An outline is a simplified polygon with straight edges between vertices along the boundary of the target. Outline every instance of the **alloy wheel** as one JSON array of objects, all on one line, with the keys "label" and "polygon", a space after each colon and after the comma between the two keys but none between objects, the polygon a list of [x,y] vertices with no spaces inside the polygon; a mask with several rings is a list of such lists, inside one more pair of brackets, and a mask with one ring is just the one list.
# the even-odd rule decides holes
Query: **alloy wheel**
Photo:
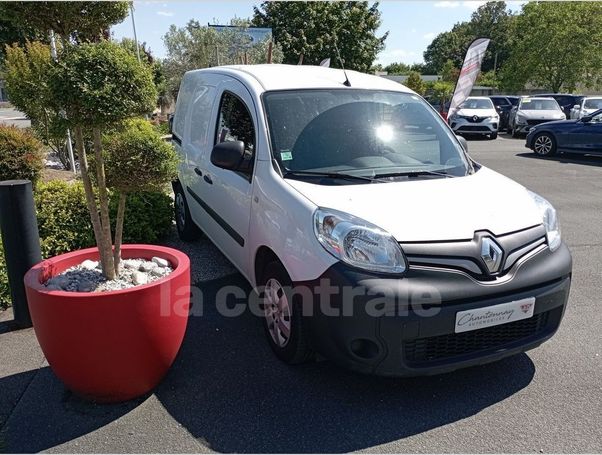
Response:
[{"label": "alloy wheel", "polygon": [[289,342],[291,331],[291,311],[287,296],[283,287],[278,280],[271,278],[266,284],[264,292],[263,307],[265,317],[270,335],[275,344],[281,348],[286,346]]},{"label": "alloy wheel", "polygon": [[536,154],[542,155],[546,155],[550,154],[553,148],[553,143],[551,138],[547,134],[542,134],[535,139],[534,146],[534,150]]}]

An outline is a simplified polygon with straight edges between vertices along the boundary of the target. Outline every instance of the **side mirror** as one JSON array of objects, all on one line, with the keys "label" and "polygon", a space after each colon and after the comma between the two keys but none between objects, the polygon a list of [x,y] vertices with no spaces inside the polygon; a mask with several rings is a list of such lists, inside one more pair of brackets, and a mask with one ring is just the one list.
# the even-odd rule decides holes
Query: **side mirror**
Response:
[{"label": "side mirror", "polygon": [[457,138],[465,152],[468,152],[468,143],[466,139],[462,136],[456,135]]},{"label": "side mirror", "polygon": [[587,123],[591,122],[591,121],[593,117],[590,115],[586,116],[583,116],[581,119],[581,120],[583,123]]},{"label": "side mirror", "polygon": [[244,142],[240,141],[229,141],[219,143],[214,146],[211,152],[210,159],[212,164],[223,169],[233,170],[237,170],[244,156]]},{"label": "side mirror", "polygon": [[577,104],[573,106],[573,109],[577,109],[576,110],[580,109],[580,105]]}]

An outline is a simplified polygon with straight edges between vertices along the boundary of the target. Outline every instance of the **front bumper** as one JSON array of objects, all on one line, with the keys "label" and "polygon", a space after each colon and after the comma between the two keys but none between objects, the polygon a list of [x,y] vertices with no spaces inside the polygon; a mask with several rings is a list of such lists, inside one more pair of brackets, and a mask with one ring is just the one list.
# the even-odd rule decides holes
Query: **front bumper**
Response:
[{"label": "front bumper", "polygon": [[473,121],[460,117],[455,117],[450,121],[450,125],[456,134],[479,135],[489,135],[498,132],[498,121],[493,118],[489,118],[479,121]]},{"label": "front bumper", "polygon": [[[392,278],[364,273],[338,263],[329,268],[320,279],[304,284],[314,288],[326,282],[338,292],[330,297],[327,312],[319,297],[314,297],[312,316],[305,315],[313,349],[344,367],[364,373],[388,376],[411,376],[436,374],[490,362],[534,348],[550,338],[558,330],[568,299],[571,279],[572,259],[568,249],[564,244],[552,254],[547,247],[521,265],[511,278],[500,283],[483,283],[457,271],[425,268],[409,269],[403,278]],[[528,319],[458,334],[454,333],[456,312],[509,302],[535,296],[534,315]],[[346,294],[344,289],[365,289],[357,295]]]}]

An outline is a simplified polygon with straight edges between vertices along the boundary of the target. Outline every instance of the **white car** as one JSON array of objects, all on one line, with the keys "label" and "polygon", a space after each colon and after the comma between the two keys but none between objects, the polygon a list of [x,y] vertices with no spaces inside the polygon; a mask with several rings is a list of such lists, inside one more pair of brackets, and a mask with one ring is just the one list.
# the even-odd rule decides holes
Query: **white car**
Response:
[{"label": "white car", "polygon": [[579,104],[574,105],[570,112],[570,119],[580,119],[585,116],[589,115],[598,110],[602,108],[602,97],[584,97]]},{"label": "white car", "polygon": [[465,135],[474,135],[487,136],[491,139],[496,139],[497,137],[500,119],[499,115],[489,97],[468,97],[459,107],[458,111],[451,116],[448,121],[453,130],[458,134]]},{"label": "white car", "polygon": [[509,122],[509,129],[512,133],[512,136],[515,138],[522,134],[527,134],[533,127],[542,123],[559,120],[566,120],[566,116],[556,100],[552,98],[536,97],[522,97],[518,105],[511,110]]},{"label": "white car", "polygon": [[[308,361],[316,352],[348,368],[378,375],[416,375],[438,373],[497,360],[535,347],[550,338],[559,326],[568,300],[572,263],[570,252],[561,239],[556,212],[549,202],[517,183],[473,161],[445,121],[422,98],[404,86],[376,76],[315,66],[252,65],[209,68],[186,73],[181,84],[173,124],[173,139],[181,158],[178,179],[174,183],[177,230],[182,239],[191,240],[204,232],[257,290],[267,339],[276,356],[289,363]],[[202,302],[224,308],[223,300]]]}]

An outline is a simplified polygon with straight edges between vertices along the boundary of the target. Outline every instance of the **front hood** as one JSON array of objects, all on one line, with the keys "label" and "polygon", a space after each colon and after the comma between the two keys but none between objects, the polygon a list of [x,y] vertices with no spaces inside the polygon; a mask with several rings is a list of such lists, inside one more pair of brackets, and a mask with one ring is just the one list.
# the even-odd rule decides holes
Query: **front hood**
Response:
[{"label": "front hood", "polygon": [[[557,120],[546,122],[547,123],[541,125],[543,127],[547,127],[551,125],[572,125],[578,123],[578,120],[572,119],[574,120]],[[531,130],[533,130],[540,127],[540,125],[537,125]]]},{"label": "front hood", "polygon": [[477,173],[464,177],[415,180],[403,180],[398,182],[331,186],[320,185],[291,179],[285,179],[290,185],[318,206],[347,212],[370,222],[389,232],[400,242],[419,241],[438,241],[472,239],[475,231],[488,230],[497,236],[539,224],[543,222],[534,202],[524,187],[493,171],[483,167]]},{"label": "front hood", "polygon": [[491,117],[497,115],[497,112],[493,109],[461,109],[457,111],[457,115],[462,116],[473,117],[471,116],[484,117]]},{"label": "front hood", "polygon": [[520,110],[519,113],[529,119],[560,119],[561,116],[566,119],[563,113],[556,110]]}]

